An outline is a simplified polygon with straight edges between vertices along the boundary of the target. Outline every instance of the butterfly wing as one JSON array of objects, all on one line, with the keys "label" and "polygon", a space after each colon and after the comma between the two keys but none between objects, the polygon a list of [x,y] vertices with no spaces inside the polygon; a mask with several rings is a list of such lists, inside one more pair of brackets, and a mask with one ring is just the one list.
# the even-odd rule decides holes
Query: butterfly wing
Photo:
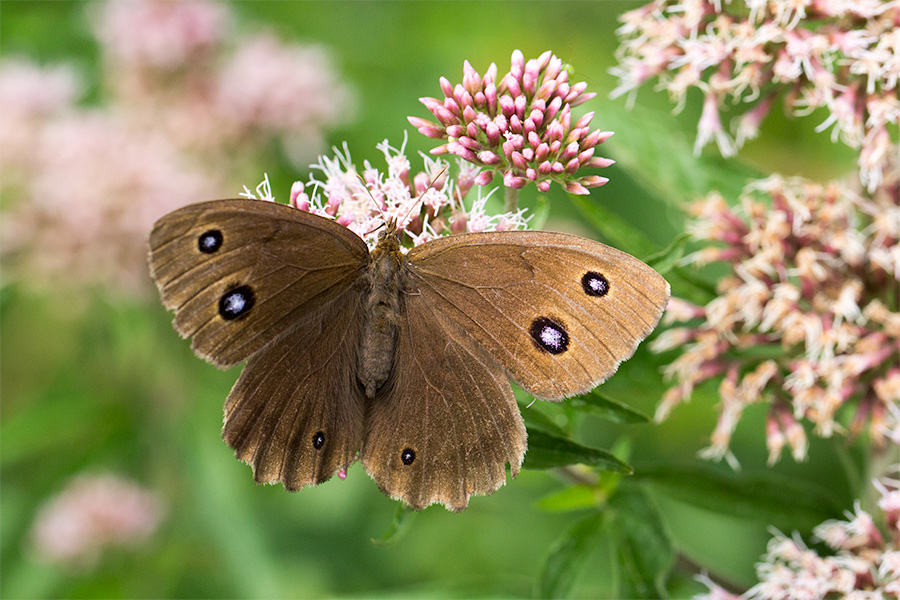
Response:
[{"label": "butterfly wing", "polygon": [[365,243],[351,231],[325,218],[272,202],[236,199],[205,202],[186,206],[163,217],[155,225],[150,236],[150,268],[165,306],[176,313],[174,327],[184,337],[192,337],[192,348],[200,356],[220,367],[231,366],[248,358],[295,323],[333,299],[364,274],[369,252]]},{"label": "butterfly wing", "polygon": [[282,481],[289,490],[323,481],[353,461],[361,442],[364,407],[356,377],[356,354],[359,342],[368,248],[353,232],[329,220],[279,204],[255,200],[225,200],[194,204],[175,211],[157,222],[150,236],[150,267],[165,306],[176,311],[174,326],[184,338],[190,336],[195,353],[224,368],[250,358],[226,403],[223,436],[240,458],[252,464],[257,482]]},{"label": "butterfly wing", "polygon": [[282,482],[289,491],[326,480],[339,470],[353,464],[361,444],[365,408],[362,389],[357,380],[357,352],[362,322],[363,291],[356,285],[265,347],[250,359],[226,401],[223,437],[240,459],[252,465],[255,480],[260,483]]},{"label": "butterfly wing", "polygon": [[401,499],[417,510],[434,503],[441,503],[455,511],[465,509],[472,494],[489,494],[504,484],[508,462],[514,477],[520,468],[525,452],[526,432],[507,377],[500,365],[453,323],[447,320],[420,295],[405,294],[401,301],[405,304],[399,329],[393,376],[369,403],[360,460],[381,489],[391,497]]},{"label": "butterfly wing", "polygon": [[434,310],[454,322],[491,355],[523,387],[538,397],[554,400],[586,392],[608,378],[657,324],[669,296],[669,285],[659,274],[636,258],[602,244],[571,235],[537,231],[510,231],[459,235],[436,239],[412,249],[408,254],[411,285]]}]

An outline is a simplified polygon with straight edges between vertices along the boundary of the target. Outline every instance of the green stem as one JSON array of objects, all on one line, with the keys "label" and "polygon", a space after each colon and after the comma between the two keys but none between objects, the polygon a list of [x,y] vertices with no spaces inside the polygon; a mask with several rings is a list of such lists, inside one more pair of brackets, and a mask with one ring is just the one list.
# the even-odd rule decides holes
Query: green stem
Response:
[{"label": "green stem", "polygon": [[518,189],[511,187],[505,187],[505,206],[504,208],[505,212],[513,212],[517,210],[518,202]]}]

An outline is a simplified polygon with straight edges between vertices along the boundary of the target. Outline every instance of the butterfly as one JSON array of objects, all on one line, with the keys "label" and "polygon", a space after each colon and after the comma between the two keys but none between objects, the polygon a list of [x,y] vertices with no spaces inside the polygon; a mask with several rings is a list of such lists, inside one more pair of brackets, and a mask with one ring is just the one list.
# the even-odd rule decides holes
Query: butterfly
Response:
[{"label": "butterfly", "polygon": [[669,284],[651,268],[630,255],[597,242],[568,234],[537,231],[467,233],[437,238],[403,252],[395,223],[388,222],[372,251],[356,233],[327,218],[274,202],[235,199],[204,202],[183,207],[159,219],[150,235],[149,266],[165,307],[175,311],[174,328],[184,337],[191,337],[194,353],[223,369],[247,361],[225,404],[223,436],[239,458],[251,465],[257,483],[282,483],[289,491],[321,483],[359,460],[382,491],[418,510],[437,502],[456,512],[466,508],[472,494],[490,494],[505,483],[507,466],[515,477],[526,453],[526,430],[509,381],[513,380],[537,398],[555,400],[587,392],[612,375],[657,324],[669,297]]}]

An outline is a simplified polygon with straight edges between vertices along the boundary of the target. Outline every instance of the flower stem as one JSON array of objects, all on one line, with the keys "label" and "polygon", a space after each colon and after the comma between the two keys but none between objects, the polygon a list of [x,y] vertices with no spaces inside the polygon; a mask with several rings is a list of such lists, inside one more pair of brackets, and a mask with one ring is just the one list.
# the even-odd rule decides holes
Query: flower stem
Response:
[{"label": "flower stem", "polygon": [[514,212],[517,210],[518,200],[518,189],[511,187],[505,187],[505,201],[504,212],[511,213],[509,212]]}]

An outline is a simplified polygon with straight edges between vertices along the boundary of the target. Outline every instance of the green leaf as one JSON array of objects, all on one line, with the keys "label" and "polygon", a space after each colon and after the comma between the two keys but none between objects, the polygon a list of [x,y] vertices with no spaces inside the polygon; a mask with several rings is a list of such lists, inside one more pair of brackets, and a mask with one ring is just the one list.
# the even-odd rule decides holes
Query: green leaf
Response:
[{"label": "green leaf", "polygon": [[617,248],[624,249],[630,253],[640,257],[657,253],[658,247],[649,240],[645,234],[629,224],[621,217],[612,212],[591,196],[569,195],[570,199],[592,226],[598,230],[604,238],[605,242]]},{"label": "green leaf", "polygon": [[529,433],[533,430],[539,430],[562,437],[566,437],[567,433],[563,428],[556,424],[550,416],[538,409],[533,409],[520,404],[520,410]]},{"label": "green leaf", "polygon": [[660,274],[665,275],[678,266],[684,255],[685,248],[692,235],[688,233],[682,233],[673,240],[668,247],[661,251],[646,258],[645,262]]},{"label": "green leaf", "polygon": [[655,506],[643,493],[633,487],[627,488],[622,487],[610,499],[609,504],[614,516],[611,526],[618,539],[617,548],[619,575],[618,596],[630,598],[663,598],[668,596],[665,584],[675,559],[675,552],[672,543]]},{"label": "green leaf", "polygon": [[379,546],[385,546],[390,545],[400,540],[406,533],[416,513],[403,502],[398,501],[392,520],[390,525],[380,539],[370,538],[372,543]]},{"label": "green leaf", "polygon": [[576,577],[583,567],[587,558],[599,541],[604,519],[604,513],[594,512],[569,527],[552,547],[535,585],[535,598],[564,598],[570,595]]},{"label": "green leaf", "polygon": [[826,519],[840,517],[843,506],[836,493],[818,484],[768,471],[752,474],[737,474],[713,469],[711,466],[667,466],[637,469],[635,476],[651,483],[655,491],[685,503],[717,513],[767,523],[781,530],[795,530],[808,531]]},{"label": "green leaf", "polygon": [[701,198],[713,190],[717,190],[727,198],[737,199],[748,180],[760,178],[759,172],[733,159],[725,159],[711,150],[696,158],[693,153],[693,137],[682,130],[676,120],[666,111],[653,110],[639,105],[629,111],[619,103],[607,103],[598,118],[602,119],[604,129],[615,131],[616,135],[603,144],[605,150],[643,186],[658,197],[663,198],[676,205]]},{"label": "green leaf", "polygon": [[584,446],[573,441],[539,430],[530,430],[528,438],[528,450],[522,467],[528,469],[547,469],[576,464],[584,464],[608,471],[623,473],[631,473],[632,469],[628,464],[620,460],[606,450]]},{"label": "green leaf", "polygon": [[598,507],[604,505],[608,495],[605,489],[595,485],[574,485],[548,495],[539,500],[538,507],[543,510],[550,512],[564,512]]},{"label": "green leaf", "polygon": [[585,395],[570,399],[569,402],[572,407],[587,413],[603,417],[617,423],[646,423],[651,420],[648,416],[632,408],[597,391]]}]

